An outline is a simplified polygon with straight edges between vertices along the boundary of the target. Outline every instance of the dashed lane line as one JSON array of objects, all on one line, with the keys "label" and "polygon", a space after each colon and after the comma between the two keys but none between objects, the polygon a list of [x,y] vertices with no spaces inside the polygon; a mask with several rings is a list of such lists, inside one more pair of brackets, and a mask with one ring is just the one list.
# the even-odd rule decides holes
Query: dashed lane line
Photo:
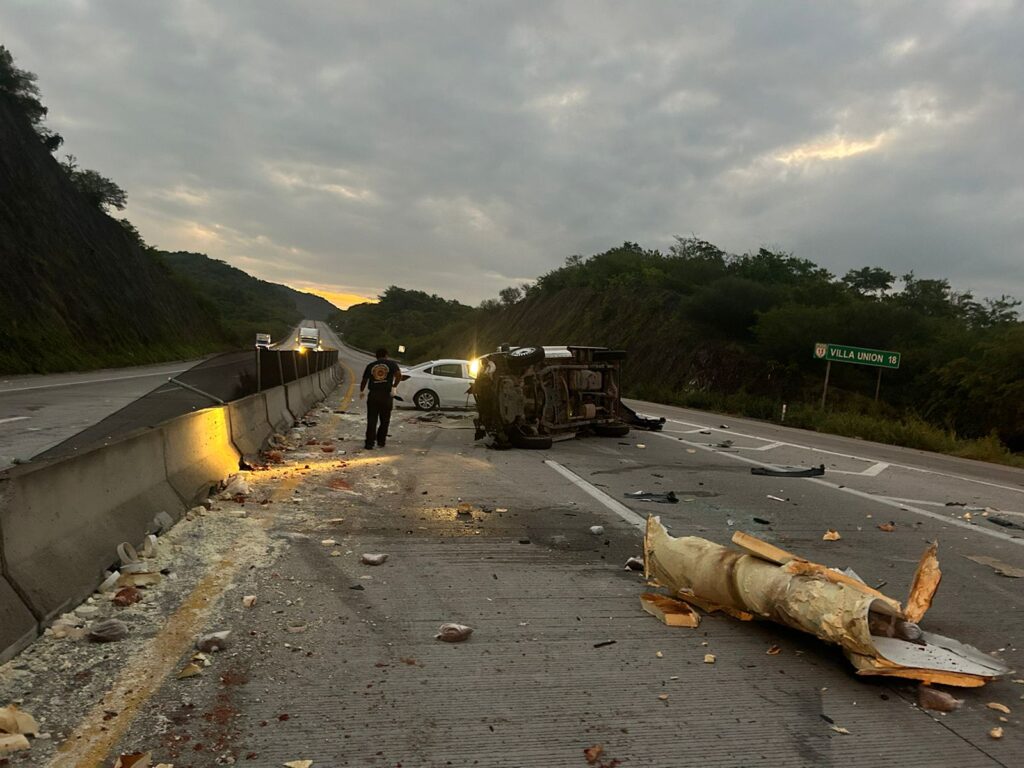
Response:
[{"label": "dashed lane line", "polygon": [[[1024,487],[1011,486],[956,474],[938,471],[895,462],[890,462],[882,469],[890,467],[964,481],[1018,493],[1024,493]],[[789,442],[779,441],[779,447],[788,447],[817,453],[862,461],[871,464],[886,463],[878,462],[874,459],[858,455],[835,451]],[[754,435],[735,431],[731,429],[714,428],[676,419],[666,418],[667,422],[685,426],[696,427],[698,433],[702,430],[719,432],[725,434],[763,441],[770,439]],[[669,437],[662,433],[661,437]],[[697,446],[706,449],[707,446]]]},{"label": "dashed lane line", "polygon": [[619,516],[626,522],[642,531],[646,525],[645,519],[576,474],[564,466],[552,460],[545,460],[545,464],[560,474],[604,506]]},{"label": "dashed lane line", "polygon": [[[1024,539],[1015,537],[999,531],[981,527],[956,518],[949,517],[920,507],[892,500],[887,497],[875,495],[827,481],[820,478],[792,478],[796,481],[803,480],[884,505],[907,511],[967,530],[989,536],[1019,546],[1024,546]],[[775,466],[749,457],[733,453],[718,451],[706,445],[655,432],[655,436],[705,452],[712,453],[757,466],[768,467]]]}]

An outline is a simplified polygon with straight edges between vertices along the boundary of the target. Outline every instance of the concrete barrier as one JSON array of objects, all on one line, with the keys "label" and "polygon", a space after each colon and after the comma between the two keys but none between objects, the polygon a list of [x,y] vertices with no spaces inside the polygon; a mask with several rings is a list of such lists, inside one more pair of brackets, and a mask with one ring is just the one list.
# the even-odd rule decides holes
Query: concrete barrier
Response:
[{"label": "concrete barrier", "polygon": [[210,486],[231,473],[238,471],[240,454],[233,444],[227,405],[203,410],[168,421],[159,428],[164,440],[164,450],[167,481],[178,494],[186,508],[193,506],[208,496]]},{"label": "concrete barrier", "polygon": [[296,420],[301,419],[304,414],[308,411],[310,403],[307,402],[303,394],[299,381],[287,383],[285,388],[288,410],[294,415]]},{"label": "concrete barrier", "polygon": [[264,393],[258,393],[227,404],[227,409],[230,422],[231,439],[236,449],[243,455],[248,455],[258,453],[273,433],[268,417],[266,397]]},{"label": "concrete barrier", "polygon": [[0,664],[4,663],[29,644],[38,633],[38,624],[34,616],[7,580],[0,575]]},{"label": "concrete barrier", "polygon": [[295,420],[295,415],[289,410],[286,391],[285,387],[275,387],[264,392],[266,397],[268,420],[272,428],[277,432],[284,432],[292,426]]},{"label": "concrete barrier", "polygon": [[116,545],[123,541],[139,543],[150,530],[153,517],[162,510],[178,518],[185,511],[182,501],[166,479],[164,439],[161,429],[149,429],[129,435],[117,442],[66,459],[17,467],[5,473],[0,514],[5,574],[39,622],[45,622],[90,595],[101,579],[102,571],[117,562]]}]

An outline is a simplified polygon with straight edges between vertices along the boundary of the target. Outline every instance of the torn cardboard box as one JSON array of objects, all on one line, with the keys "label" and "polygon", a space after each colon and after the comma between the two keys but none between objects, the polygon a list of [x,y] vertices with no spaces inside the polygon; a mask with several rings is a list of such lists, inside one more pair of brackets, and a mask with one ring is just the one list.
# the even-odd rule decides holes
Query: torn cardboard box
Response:
[{"label": "torn cardboard box", "polygon": [[1009,671],[1000,661],[953,639],[920,630],[915,623],[924,616],[941,578],[934,544],[922,556],[905,611],[900,603],[849,575],[805,560],[746,533],[737,533],[733,540],[743,551],[733,550],[698,537],[672,538],[656,516],[648,519],[644,544],[645,576],[677,597],[699,607],[711,606],[735,616],[764,618],[812,634],[822,640],[841,646],[859,675],[891,676],[962,687],[977,687]]}]

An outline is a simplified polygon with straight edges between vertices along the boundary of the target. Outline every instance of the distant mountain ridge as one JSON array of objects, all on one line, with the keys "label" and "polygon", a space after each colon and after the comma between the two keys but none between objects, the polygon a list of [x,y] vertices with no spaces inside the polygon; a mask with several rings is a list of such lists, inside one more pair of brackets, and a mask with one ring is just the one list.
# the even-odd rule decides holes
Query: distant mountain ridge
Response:
[{"label": "distant mountain ridge", "polygon": [[162,252],[161,256],[175,273],[208,299],[216,303],[225,323],[244,345],[251,343],[256,333],[270,333],[274,339],[283,338],[302,318],[324,320],[338,309],[321,297],[299,291],[283,285],[262,280],[224,262],[199,253],[187,252]]}]

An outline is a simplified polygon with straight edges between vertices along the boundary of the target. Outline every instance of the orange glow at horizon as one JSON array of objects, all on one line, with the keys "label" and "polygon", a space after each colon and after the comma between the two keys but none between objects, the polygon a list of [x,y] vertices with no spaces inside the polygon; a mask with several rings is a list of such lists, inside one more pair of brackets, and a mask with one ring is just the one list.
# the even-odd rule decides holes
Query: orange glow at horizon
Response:
[{"label": "orange glow at horizon", "polygon": [[291,284],[294,289],[314,294],[320,296],[341,309],[347,309],[353,305],[365,303],[377,303],[378,299],[375,297],[370,297],[355,293],[332,290],[328,288],[319,287],[311,285]]}]

